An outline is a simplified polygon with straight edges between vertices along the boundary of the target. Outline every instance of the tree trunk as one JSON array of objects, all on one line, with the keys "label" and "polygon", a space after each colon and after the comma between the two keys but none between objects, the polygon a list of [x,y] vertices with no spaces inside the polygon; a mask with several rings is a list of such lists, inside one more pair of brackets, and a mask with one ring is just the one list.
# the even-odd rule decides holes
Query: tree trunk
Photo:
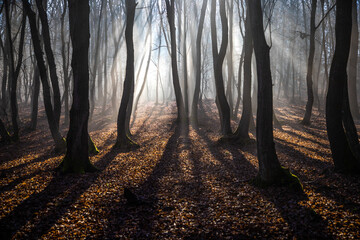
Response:
[{"label": "tree trunk", "polygon": [[39,33],[36,24],[36,16],[34,12],[31,8],[29,2],[26,0],[22,0],[25,11],[29,21],[32,40],[33,43],[35,56],[37,61],[37,65],[39,69],[40,78],[42,83],[43,89],[43,94],[45,109],[51,134],[54,140],[56,150],[61,151],[65,149],[65,141],[60,134],[58,126],[55,119],[52,105],[51,100],[50,87],[48,81],[46,70],[45,62],[43,58],[43,55],[40,43]]},{"label": "tree trunk", "polygon": [[266,42],[264,34],[261,4],[261,0],[247,0],[248,4],[254,48],[256,58],[258,87],[258,103],[256,123],[256,128],[257,148],[259,163],[259,170],[258,175],[254,182],[261,186],[275,184],[284,185],[288,185],[296,189],[301,188],[301,185],[296,177],[291,174],[288,170],[286,171],[282,168],[278,160],[273,139],[273,126],[272,119],[273,109],[272,80],[270,68],[270,58],[269,53],[270,49]]},{"label": "tree trunk", "polygon": [[[328,92],[326,100],[326,122],[329,141],[335,168],[335,170],[346,173],[360,172],[360,161],[356,157],[355,153],[352,149],[350,144],[352,140],[349,136],[352,134],[356,134],[356,128],[350,129],[349,127],[349,121],[351,121],[354,127],[348,104],[347,93],[347,72],[346,72],[350,48],[351,38],[352,19],[351,15],[352,9],[352,0],[336,0],[336,23],[335,27],[336,37],[336,42],[335,51],[330,71]],[[356,136],[357,146],[358,148],[358,139]],[[343,126],[347,126],[345,130]]]},{"label": "tree trunk", "polygon": [[307,71],[306,81],[307,83],[307,90],[308,100],[306,106],[306,110],[305,115],[302,121],[302,124],[306,125],[310,125],[310,121],[311,117],[313,104],[314,103],[313,82],[312,78],[313,72],[313,67],[315,48],[315,22],[316,12],[317,0],[312,0],[311,4],[311,8],[310,29],[310,47],[308,60]]},{"label": "tree trunk", "polygon": [[241,120],[240,120],[237,131],[235,133],[237,140],[246,140],[250,139],[249,134],[249,130],[250,122],[252,114],[251,91],[251,80],[252,76],[251,71],[251,64],[253,52],[253,41],[251,33],[251,29],[250,20],[247,16],[245,23],[245,30],[244,49],[245,47],[244,56],[244,72],[243,95],[243,108]]},{"label": "tree trunk", "polygon": [[191,120],[193,125],[196,127],[198,126],[198,106],[200,89],[201,81],[201,45],[202,35],[207,4],[208,0],[204,0],[202,5],[200,17],[198,30],[196,40],[196,49],[195,76],[195,87],[192,105]]},{"label": "tree trunk", "polygon": [[358,42],[359,44],[358,37],[359,33],[358,31],[357,10],[357,6],[356,1],[353,1],[352,12],[352,30],[351,41],[349,61],[348,67],[349,73],[349,78],[348,82],[349,88],[348,87],[350,106],[351,112],[355,119],[359,119],[360,118],[359,107],[357,99],[357,75],[358,53]]},{"label": "tree trunk", "polygon": [[42,30],[42,34],[44,42],[44,46],[48,64],[50,73],[50,78],[52,86],[53,91],[54,117],[55,122],[59,129],[59,124],[61,112],[61,98],[58,78],[56,70],[56,65],[54,56],[51,45],[50,35],[48,23],[47,14],[42,4],[42,0],[36,0],[37,7],[39,11],[39,14],[41,22]]},{"label": "tree trunk", "polygon": [[67,136],[67,151],[65,157],[59,167],[60,171],[66,173],[72,172],[77,173],[92,172],[96,170],[89,160],[88,129],[89,107],[89,61],[88,57],[89,43],[89,15],[90,9],[88,0],[68,0],[69,14],[70,35],[73,48],[73,52],[71,66],[72,66],[74,82],[73,97],[73,101],[70,113],[70,124]]},{"label": "tree trunk", "polygon": [[123,93],[119,110],[118,114],[117,125],[117,140],[115,145],[117,148],[121,148],[125,149],[133,147],[139,147],[136,143],[132,141],[126,133],[126,115],[128,110],[128,104],[130,100],[131,95],[131,91],[135,91],[132,87],[134,84],[134,55],[133,32],[133,27],[134,23],[135,11],[137,3],[133,0],[126,0],[126,24],[125,37],[127,49],[127,53],[126,70],[124,84]]},{"label": "tree trunk", "polygon": [[223,135],[230,135],[232,132],[230,122],[230,108],[227,100],[225,94],[223,77],[222,68],[225,56],[228,43],[228,25],[226,17],[225,6],[225,1],[220,1],[220,12],[222,27],[222,41],[219,53],[218,50],[217,42],[216,19],[216,0],[212,0],[211,9],[211,35],[212,43],[213,63],[215,80],[216,92],[216,102],[218,107],[220,120],[221,124],[221,131]]},{"label": "tree trunk", "polygon": [[176,40],[175,17],[175,5],[174,0],[171,0],[171,4],[170,4],[169,0],[165,0],[166,4],[168,21],[169,23],[170,32],[171,52],[171,58],[172,72],[173,84],[175,93],[176,101],[178,112],[178,117],[177,119],[178,123],[187,123],[187,119],[185,111],[184,102],[183,97],[181,92],[177,63],[177,53]]},{"label": "tree trunk", "polygon": [[35,130],[37,126],[38,108],[38,103],[40,88],[40,79],[39,70],[35,62],[34,66],[35,70],[34,69],[33,84],[32,103],[31,117],[30,128],[31,130]]}]

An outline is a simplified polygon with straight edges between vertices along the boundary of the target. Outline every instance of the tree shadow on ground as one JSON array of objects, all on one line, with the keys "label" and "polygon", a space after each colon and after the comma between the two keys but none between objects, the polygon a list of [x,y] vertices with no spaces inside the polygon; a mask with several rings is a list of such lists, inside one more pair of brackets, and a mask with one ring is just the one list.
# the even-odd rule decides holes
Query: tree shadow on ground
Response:
[{"label": "tree shadow on ground", "polygon": [[[81,175],[74,174],[62,175],[54,171],[53,178],[42,191],[31,195],[16,207],[6,216],[0,220],[0,229],[2,230],[0,234],[0,239],[8,239],[13,238],[16,232],[25,227],[30,229],[23,238],[34,239],[38,239],[50,229],[67,211],[71,210],[71,207],[84,192],[98,179],[101,174],[101,172],[83,174]],[[96,162],[96,166],[101,170],[105,169],[106,167],[117,154],[114,150],[112,150],[99,160]]]}]

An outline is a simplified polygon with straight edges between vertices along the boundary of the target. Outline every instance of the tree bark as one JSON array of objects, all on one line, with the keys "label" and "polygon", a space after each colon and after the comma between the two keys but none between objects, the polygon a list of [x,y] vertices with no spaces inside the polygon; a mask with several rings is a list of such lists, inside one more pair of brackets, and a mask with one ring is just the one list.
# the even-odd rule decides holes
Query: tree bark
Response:
[{"label": "tree bark", "polygon": [[258,86],[258,103],[256,125],[257,150],[259,162],[259,171],[255,183],[261,186],[274,184],[281,185],[288,185],[295,189],[301,189],[301,185],[296,177],[289,172],[284,170],[279,163],[276,152],[273,137],[273,125],[272,121],[273,109],[272,80],[270,68],[270,57],[269,55],[270,49],[266,42],[264,34],[261,4],[261,0],[247,0],[251,25],[251,29],[253,38],[254,50],[256,59]]},{"label": "tree bark", "polygon": [[[347,84],[347,66],[349,55],[351,39],[352,17],[352,0],[336,0],[336,23],[335,25],[336,41],[335,51],[330,70],[328,94],[326,100],[326,119],[327,131],[335,167],[335,170],[346,173],[360,172],[360,163],[359,158],[356,158],[356,152],[354,146],[352,150],[353,138],[350,136],[355,134],[357,143],[355,144],[358,149],[358,140],[356,130],[354,127],[348,103]],[[352,129],[348,127],[352,125]]]},{"label": "tree bark", "polygon": [[250,20],[248,16],[246,19],[245,25],[244,54],[244,71],[243,94],[243,108],[241,120],[240,120],[237,131],[235,133],[236,138],[239,140],[246,140],[250,139],[249,134],[249,130],[250,122],[252,114],[251,91],[251,80],[252,76],[251,71],[251,64],[253,52],[253,41],[251,33],[251,29]]},{"label": "tree bark", "polygon": [[196,40],[196,49],[195,76],[195,87],[192,105],[191,120],[193,125],[196,127],[198,126],[198,106],[200,90],[201,80],[201,45],[202,35],[207,4],[208,0],[204,0],[202,5],[200,17],[198,30]]},{"label": "tree bark", "polygon": [[176,101],[178,112],[178,117],[177,119],[178,123],[186,123],[187,121],[185,110],[183,97],[181,92],[177,63],[177,53],[176,40],[175,17],[175,4],[174,0],[171,0],[171,4],[169,0],[165,0],[167,10],[167,14],[169,25],[170,31],[171,53],[171,57],[172,75]]},{"label": "tree bark", "polygon": [[349,61],[348,67],[349,73],[348,86],[350,107],[351,111],[352,114],[355,119],[359,119],[360,117],[359,107],[357,99],[357,76],[358,54],[358,42],[359,44],[358,37],[359,33],[358,29],[357,10],[357,6],[356,1],[353,1],[352,10],[352,30],[351,41]]},{"label": "tree bark", "polygon": [[313,67],[315,48],[315,22],[316,12],[317,0],[312,0],[311,4],[311,8],[310,29],[310,47],[308,60],[307,71],[306,81],[307,83],[307,90],[308,100],[306,106],[306,111],[304,117],[302,121],[302,124],[306,125],[310,125],[310,121],[311,117],[313,104],[314,103],[313,82],[312,78],[313,72]]},{"label": "tree bark", "polygon": [[34,50],[35,56],[37,61],[37,65],[39,69],[40,78],[42,83],[43,89],[43,94],[45,109],[51,134],[54,140],[56,150],[61,151],[65,149],[65,141],[60,134],[58,126],[56,122],[51,101],[50,87],[48,81],[45,63],[40,43],[39,33],[36,24],[36,16],[34,12],[31,8],[29,2],[26,0],[22,0],[25,11],[29,21],[31,34]]},{"label": "tree bark", "polygon": [[125,149],[133,147],[139,147],[136,143],[132,141],[126,133],[126,115],[128,110],[128,104],[130,100],[131,95],[131,91],[134,91],[133,87],[134,83],[134,55],[133,32],[133,27],[134,23],[135,11],[137,3],[133,0],[126,0],[126,23],[125,36],[127,51],[126,70],[124,84],[123,92],[120,106],[118,114],[117,125],[117,140],[115,145],[117,148],[121,148]]},{"label": "tree bark", "polygon": [[73,96],[73,101],[70,113],[70,124],[67,136],[67,151],[65,157],[59,167],[60,171],[66,173],[72,172],[77,173],[92,172],[96,170],[89,160],[88,128],[89,110],[89,61],[88,57],[90,32],[89,31],[89,15],[90,9],[88,0],[68,0],[70,33],[73,49],[72,60],[71,64],[73,72],[74,83]]},{"label": "tree bark", "polygon": [[230,135],[232,132],[230,122],[230,108],[227,99],[226,100],[224,85],[222,69],[228,43],[228,25],[226,17],[225,6],[225,1],[220,1],[220,12],[222,27],[222,41],[219,53],[218,50],[217,42],[216,19],[216,0],[212,0],[211,9],[211,35],[212,43],[213,63],[215,80],[216,92],[216,103],[219,111],[219,115],[221,124],[221,131],[223,135]]},{"label": "tree bark", "polygon": [[59,129],[59,124],[61,112],[61,98],[58,78],[56,70],[56,65],[54,55],[52,50],[51,43],[49,28],[48,23],[47,14],[42,4],[42,0],[36,0],[36,2],[39,13],[42,29],[42,34],[44,42],[44,46],[48,64],[49,67],[50,77],[51,82],[53,91],[54,117],[55,122]]}]

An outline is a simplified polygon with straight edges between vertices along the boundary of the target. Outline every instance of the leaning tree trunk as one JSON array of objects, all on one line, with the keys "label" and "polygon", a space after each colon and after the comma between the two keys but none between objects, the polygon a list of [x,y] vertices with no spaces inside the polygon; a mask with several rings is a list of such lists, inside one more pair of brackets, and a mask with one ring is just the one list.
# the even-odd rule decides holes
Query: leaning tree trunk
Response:
[{"label": "leaning tree trunk", "polygon": [[225,9],[225,1],[220,1],[220,12],[222,27],[222,41],[219,53],[218,50],[217,42],[216,19],[216,0],[212,0],[211,9],[211,35],[212,43],[213,63],[215,79],[216,93],[216,102],[218,107],[220,120],[221,124],[221,131],[223,135],[230,135],[232,131],[230,123],[230,108],[227,100],[225,94],[224,84],[223,77],[222,68],[226,52],[228,41],[228,27]]},{"label": "leaning tree trunk", "polygon": [[263,27],[263,18],[260,0],[248,0],[249,15],[250,17],[254,48],[256,59],[258,86],[258,103],[256,123],[256,128],[257,148],[259,163],[259,170],[258,175],[254,182],[261,186],[275,184],[284,185],[289,185],[294,188],[297,189],[301,188],[301,185],[296,177],[291,174],[288,170],[286,171],[282,168],[278,160],[273,139],[273,128],[272,117],[273,111],[272,80],[270,66],[270,57],[269,55],[270,49],[266,42]]},{"label": "leaning tree trunk", "polygon": [[186,123],[187,121],[183,97],[181,92],[177,63],[177,53],[176,40],[175,17],[175,5],[174,0],[171,0],[171,5],[169,1],[170,0],[165,0],[166,4],[168,21],[169,23],[170,32],[171,52],[171,59],[172,71],[173,83],[175,94],[178,113],[178,115],[177,119],[179,123]]},{"label": "leaning tree trunk", "polygon": [[52,50],[51,43],[49,28],[46,10],[44,9],[43,5],[42,0],[36,0],[36,2],[39,13],[42,29],[42,34],[44,42],[44,46],[48,64],[50,74],[50,78],[52,86],[53,92],[53,97],[54,111],[53,109],[54,114],[55,122],[58,126],[59,129],[59,125],[61,113],[61,98],[60,93],[59,82],[56,70],[56,65],[54,55]]},{"label": "leaning tree trunk", "polygon": [[195,87],[192,105],[192,109],[191,116],[192,123],[196,128],[198,125],[198,106],[200,90],[201,80],[201,45],[202,35],[207,4],[208,0],[204,0],[203,3],[201,10],[199,25],[196,40],[196,58],[195,69],[196,73],[195,74]]},{"label": "leaning tree trunk", "polygon": [[251,29],[250,20],[247,16],[245,23],[245,30],[244,49],[245,47],[244,54],[244,72],[243,95],[243,108],[241,120],[240,120],[237,131],[235,133],[237,140],[246,140],[250,139],[249,134],[249,130],[250,122],[252,114],[251,91],[251,80],[252,76],[251,71],[251,65],[253,50],[253,42],[251,33]]},{"label": "leaning tree trunk", "polygon": [[88,57],[89,43],[89,15],[90,9],[88,0],[68,0],[69,14],[70,35],[72,43],[73,50],[71,66],[72,66],[74,82],[73,97],[73,101],[70,113],[70,124],[66,142],[67,144],[67,151],[62,163],[59,166],[60,171],[66,173],[72,172],[76,173],[91,172],[95,171],[96,169],[91,163],[89,159],[88,130],[89,108],[89,61]]},{"label": "leaning tree trunk", "polygon": [[48,82],[46,68],[40,43],[39,33],[36,24],[36,16],[29,3],[27,0],[22,0],[24,9],[25,9],[29,22],[34,51],[37,62],[37,65],[39,69],[40,78],[42,83],[43,89],[43,94],[45,110],[47,117],[50,130],[52,136],[54,140],[56,150],[61,151],[65,149],[65,139],[63,139],[59,131],[58,124],[57,126],[56,122],[51,101],[50,87]]},{"label": "leaning tree trunk", "polygon": [[310,125],[310,121],[311,117],[313,104],[314,103],[313,82],[312,78],[313,72],[313,67],[315,48],[315,30],[316,32],[315,23],[317,1],[318,0],[312,0],[311,10],[310,29],[310,47],[308,60],[307,71],[306,81],[307,83],[307,88],[308,102],[307,100],[305,115],[302,121],[302,124],[306,125]]},{"label": "leaning tree trunk", "polygon": [[125,149],[133,147],[139,147],[136,143],[132,141],[126,133],[126,115],[128,110],[129,112],[128,104],[130,100],[131,91],[134,91],[133,84],[134,86],[134,55],[133,32],[133,27],[134,23],[135,11],[137,3],[133,0],[126,0],[126,24],[125,37],[127,49],[127,53],[126,70],[124,84],[123,93],[121,102],[118,114],[117,125],[117,140],[115,145],[117,148],[121,148]]},{"label": "leaning tree trunk", "polygon": [[[359,146],[356,130],[354,126],[348,104],[347,83],[347,72],[346,72],[349,54],[351,38],[352,19],[351,15],[352,9],[352,0],[337,0],[336,5],[336,23],[335,27],[336,37],[336,44],[335,51],[330,71],[328,92],[326,100],[326,117],[327,131],[335,167],[335,170],[346,173],[360,172],[360,163],[359,158],[356,158],[356,150]],[[354,143],[354,138],[351,138],[351,135],[356,136],[355,144],[355,148],[350,146]],[[349,121],[352,122],[352,128],[349,128]]]},{"label": "leaning tree trunk", "polygon": [[357,99],[357,76],[358,54],[358,46],[359,40],[358,42],[359,33],[358,29],[357,10],[357,6],[356,1],[353,1],[352,10],[352,32],[351,39],[350,54],[348,67],[349,73],[349,79],[348,83],[349,87],[348,89],[349,93],[349,97],[351,112],[355,119],[359,119],[360,117],[359,107]]}]

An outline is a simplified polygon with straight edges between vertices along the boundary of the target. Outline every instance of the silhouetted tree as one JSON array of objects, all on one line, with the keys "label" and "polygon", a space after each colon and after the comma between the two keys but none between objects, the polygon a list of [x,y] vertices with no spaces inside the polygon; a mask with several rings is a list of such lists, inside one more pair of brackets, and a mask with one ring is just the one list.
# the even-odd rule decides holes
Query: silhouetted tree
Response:
[{"label": "silhouetted tree", "polygon": [[216,103],[218,108],[221,125],[221,131],[223,135],[228,135],[232,133],[230,122],[230,108],[227,100],[225,94],[223,75],[222,69],[228,43],[228,26],[225,9],[225,1],[220,1],[220,15],[222,26],[222,40],[220,50],[218,51],[217,39],[216,20],[216,0],[212,0],[211,9],[211,34],[212,44],[213,62],[214,72],[216,91]]},{"label": "silhouetted tree", "polygon": [[201,78],[201,45],[202,35],[207,4],[208,0],[204,0],[202,5],[197,35],[196,40],[196,52],[195,73],[195,87],[191,111],[191,120],[195,127],[196,126],[198,125],[198,105],[200,92]]},{"label": "silhouetted tree", "polygon": [[257,155],[258,153],[259,167],[259,172],[254,182],[261,186],[274,184],[285,185],[290,185],[294,188],[298,189],[301,186],[298,179],[287,170],[281,167],[277,157],[273,136],[273,128],[272,117],[273,113],[272,80],[270,68],[270,57],[269,55],[270,49],[266,42],[263,25],[263,18],[260,0],[249,0],[247,1],[249,12],[254,48],[256,59],[258,86],[258,103],[256,123]]},{"label": "silhouetted tree", "polygon": [[96,169],[91,163],[89,159],[88,130],[89,108],[89,61],[88,57],[89,45],[89,14],[90,10],[89,5],[89,0],[68,0],[70,35],[73,48],[72,60],[71,64],[73,72],[74,85],[73,94],[73,101],[70,113],[70,125],[66,140],[67,146],[67,152],[62,162],[59,167],[59,171],[66,173],[72,172],[76,173],[91,172],[95,171]]},{"label": "silhouetted tree", "polygon": [[315,22],[316,12],[317,0],[312,0],[311,3],[311,8],[310,29],[310,47],[308,60],[307,69],[307,74],[306,78],[307,86],[307,92],[308,98],[306,106],[306,111],[304,117],[302,121],[302,124],[306,125],[310,125],[310,121],[311,117],[313,104],[314,103],[313,82],[312,78],[313,72],[313,67],[315,48],[315,33],[316,29]]},{"label": "silhouetted tree", "polygon": [[30,3],[26,0],[22,0],[24,9],[28,18],[30,27],[31,36],[33,44],[34,50],[35,55],[43,88],[43,94],[45,109],[50,130],[50,131],[55,143],[55,148],[60,151],[64,150],[66,145],[64,140],[60,134],[58,125],[56,122],[52,105],[51,100],[50,86],[49,86],[46,67],[40,42],[39,33],[36,24],[36,14],[31,8]]},{"label": "silhouetted tree", "polygon": [[120,106],[118,114],[117,125],[117,138],[115,146],[119,148],[137,147],[138,145],[130,139],[126,132],[126,117],[127,111],[132,111],[128,108],[131,92],[135,91],[134,90],[134,55],[133,32],[133,27],[134,23],[135,11],[137,3],[133,0],[126,0],[126,23],[125,36],[127,51],[126,70],[122,97]]},{"label": "silhouetted tree", "polygon": [[352,0],[336,0],[336,22],[335,26],[336,38],[336,45],[333,59],[330,70],[328,94],[326,100],[326,119],[327,131],[335,167],[335,170],[346,173],[353,172],[360,173],[359,146],[358,137],[351,114],[349,104],[347,84],[347,66],[351,40],[352,18]]},{"label": "silhouetted tree", "polygon": [[175,17],[175,5],[174,0],[165,0],[169,25],[170,31],[171,53],[171,60],[172,72],[173,84],[175,93],[176,101],[178,112],[178,116],[177,120],[179,123],[183,123],[187,121],[186,113],[185,110],[183,97],[181,92],[177,63],[177,53],[176,40]]}]

